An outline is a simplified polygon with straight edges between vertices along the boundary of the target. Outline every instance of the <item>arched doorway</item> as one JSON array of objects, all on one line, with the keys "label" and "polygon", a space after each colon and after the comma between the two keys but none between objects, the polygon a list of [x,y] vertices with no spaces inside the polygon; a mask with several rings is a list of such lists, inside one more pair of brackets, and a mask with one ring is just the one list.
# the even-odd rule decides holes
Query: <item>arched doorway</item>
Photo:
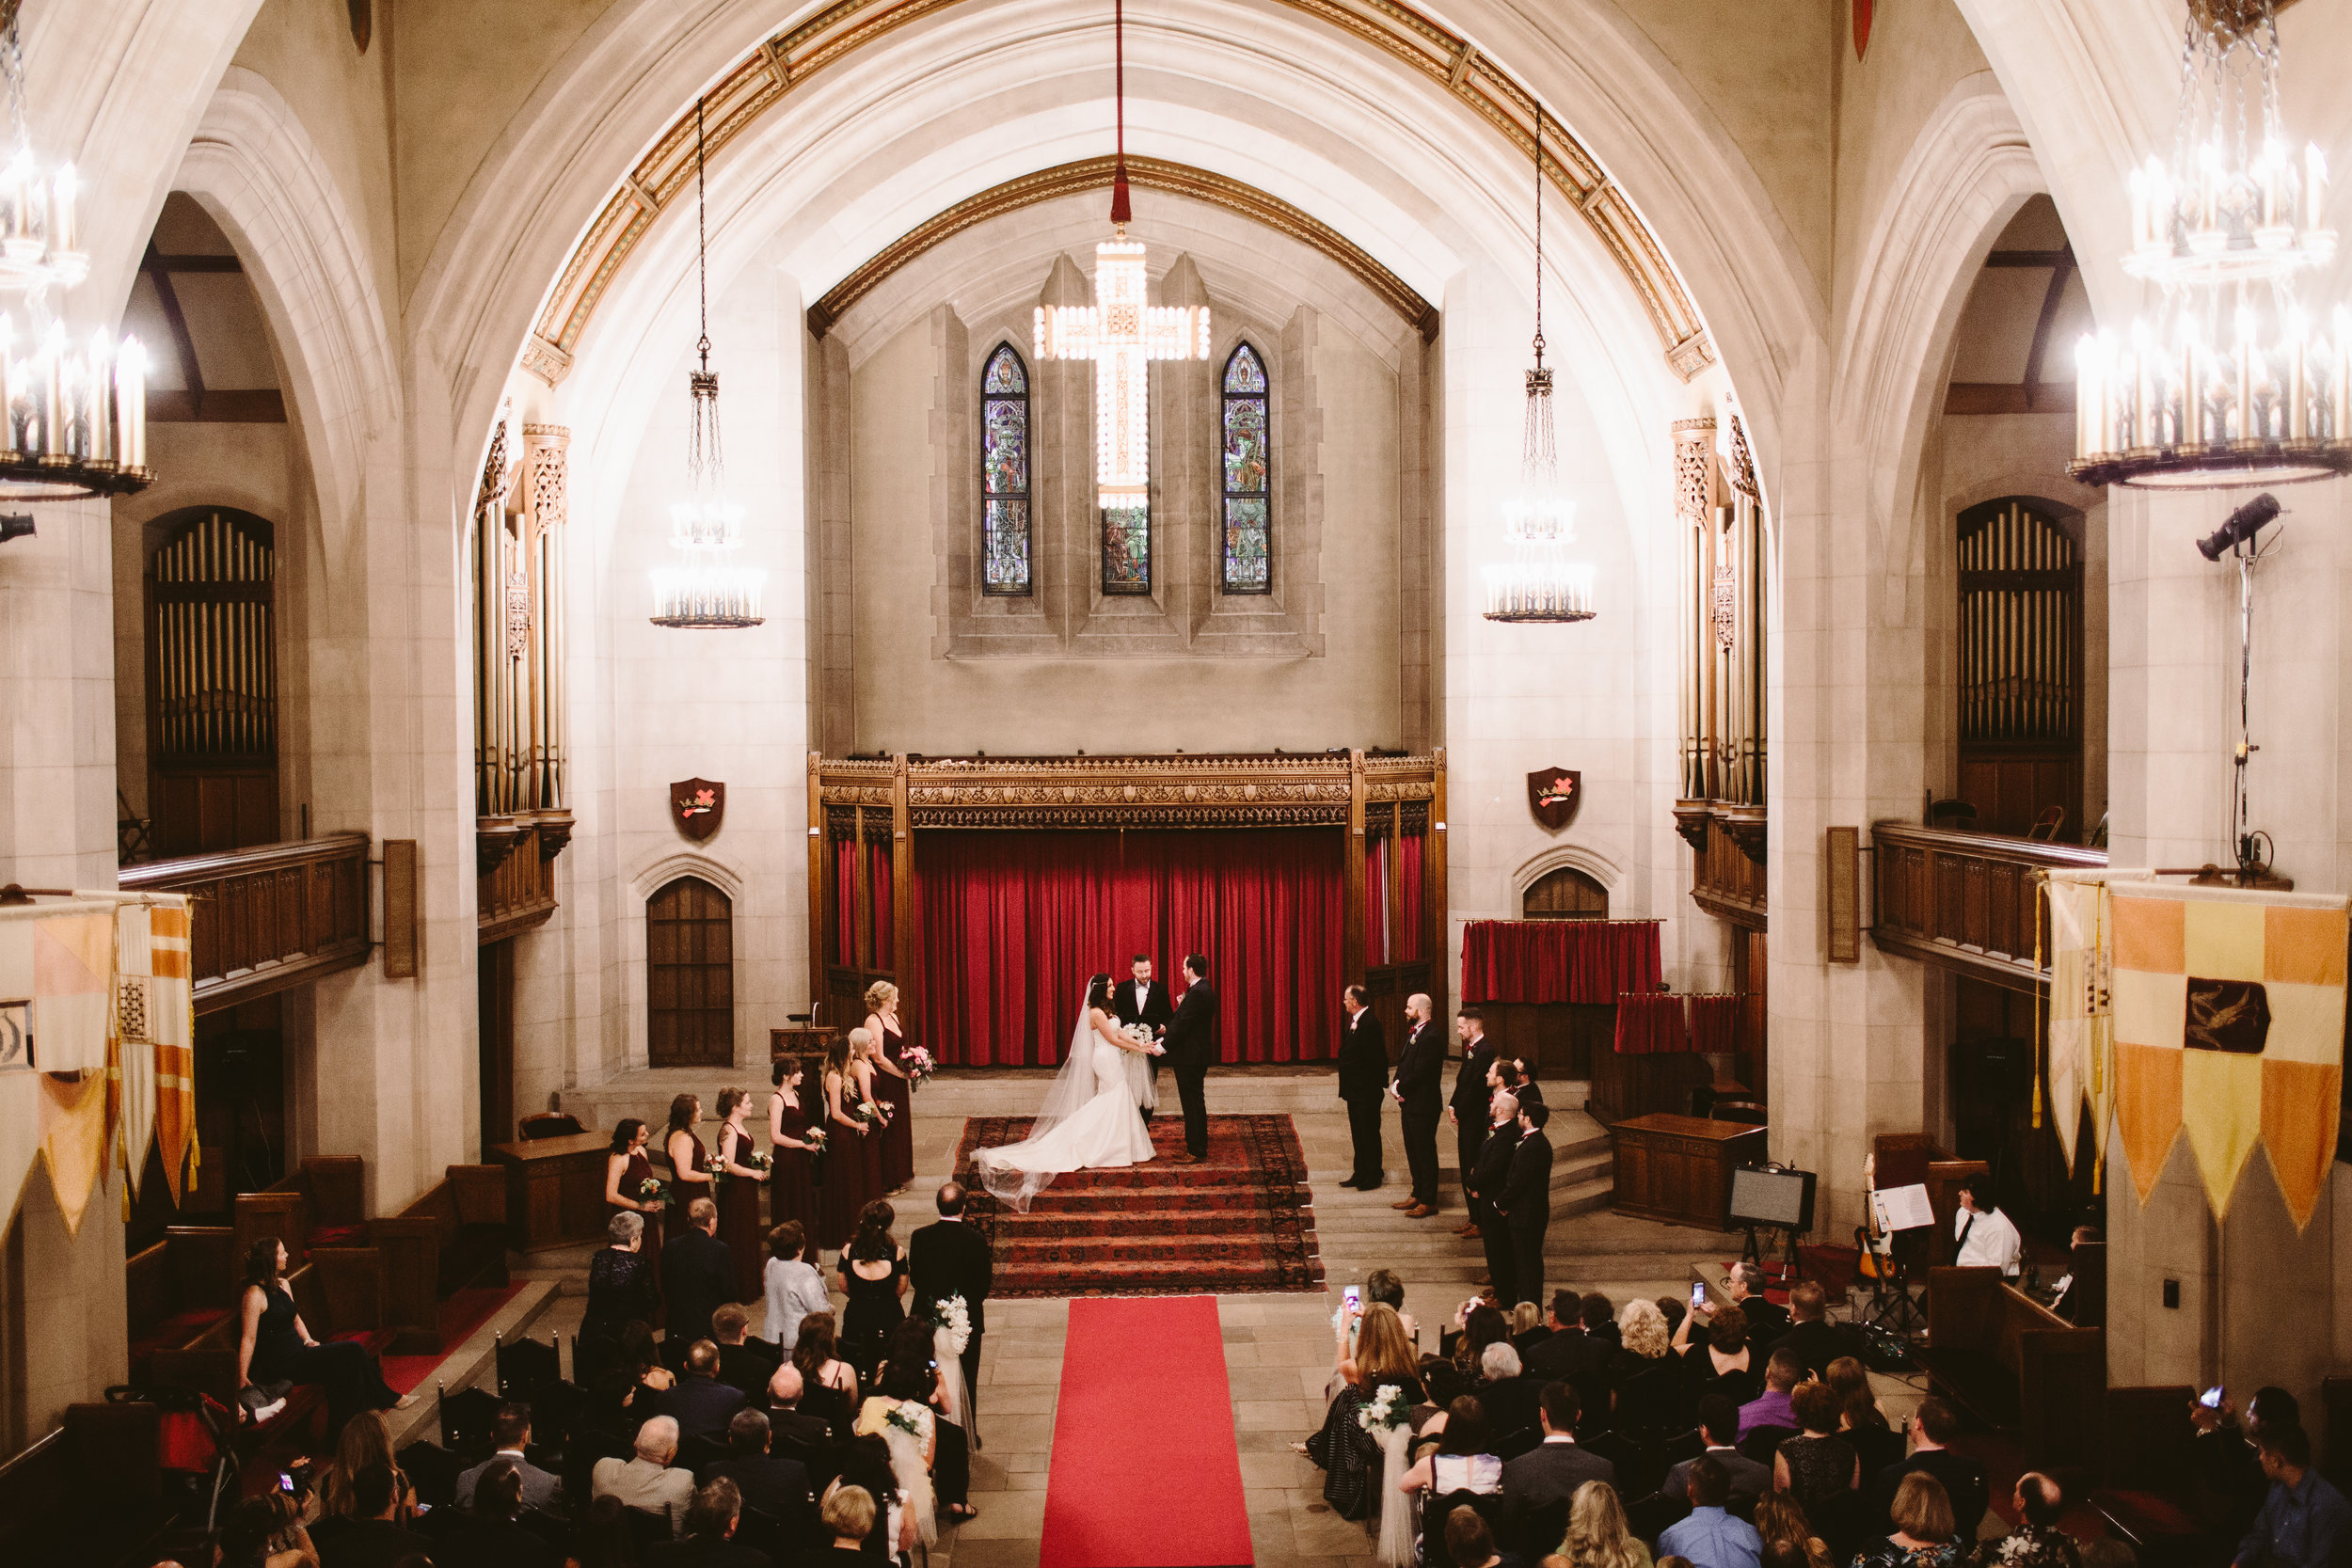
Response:
[{"label": "arched doorway", "polygon": [[655,1067],[726,1067],[734,1062],[732,901],[725,893],[699,878],[685,875],[654,893],[646,903],[648,1066]]}]

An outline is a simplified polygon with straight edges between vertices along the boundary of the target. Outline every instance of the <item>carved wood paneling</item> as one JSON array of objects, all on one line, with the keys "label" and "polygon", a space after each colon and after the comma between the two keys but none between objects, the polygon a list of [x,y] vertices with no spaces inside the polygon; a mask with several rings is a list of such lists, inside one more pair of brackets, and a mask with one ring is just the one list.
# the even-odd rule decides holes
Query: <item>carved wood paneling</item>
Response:
[{"label": "carved wood paneling", "polygon": [[311,981],[326,974],[364,964],[369,955],[368,835],[353,832],[145,863],[121,869],[119,881],[123,892],[164,891],[186,894],[192,904],[192,974],[196,1012],[213,1012]]},{"label": "carved wood paneling", "polygon": [[2054,869],[2103,868],[2107,863],[2104,850],[1884,821],[1873,825],[1876,898],[1872,940],[1882,950],[1916,958],[2008,989],[2028,991],[2046,982],[2046,972],[2036,965],[2036,905],[2040,875]]},{"label": "carved wood paneling", "polygon": [[507,836],[501,824],[512,823],[512,843],[507,852],[490,863],[485,854],[477,861],[490,864],[478,878],[478,944],[487,944],[546,923],[558,908],[553,863],[569,841],[574,823],[572,813],[561,810],[521,814],[512,818],[485,819],[484,834]]}]

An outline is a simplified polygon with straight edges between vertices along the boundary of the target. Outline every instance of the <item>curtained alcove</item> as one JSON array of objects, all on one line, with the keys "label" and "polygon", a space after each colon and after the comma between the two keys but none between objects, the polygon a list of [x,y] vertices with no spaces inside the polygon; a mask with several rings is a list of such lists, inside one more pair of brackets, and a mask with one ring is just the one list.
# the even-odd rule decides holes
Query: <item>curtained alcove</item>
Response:
[{"label": "curtained alcove", "polygon": [[1442,997],[1442,970],[1429,959],[1442,945],[1445,878],[1442,756],[1371,757],[1356,752],[1301,755],[1003,759],[810,759],[811,984],[824,1022],[843,1027],[864,1016],[863,991],[877,978],[898,984],[911,1036],[944,1065],[1050,1067],[1060,1063],[1088,975],[1104,971],[1123,978],[1133,954],[1150,954],[1170,981],[1185,952],[1206,955],[1220,1001],[1219,1058],[1229,1065],[1327,1060],[1337,1043],[1343,985],[1364,982],[1393,1039],[1400,1037],[1404,999],[1416,990]]}]

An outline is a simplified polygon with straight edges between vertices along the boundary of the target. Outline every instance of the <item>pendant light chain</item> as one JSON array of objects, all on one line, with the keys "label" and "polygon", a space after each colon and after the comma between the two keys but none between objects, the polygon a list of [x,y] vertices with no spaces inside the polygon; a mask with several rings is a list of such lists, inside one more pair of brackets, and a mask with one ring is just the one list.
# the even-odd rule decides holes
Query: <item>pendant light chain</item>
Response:
[{"label": "pendant light chain", "polygon": [[698,285],[700,300],[700,337],[698,347],[704,372],[707,372],[710,344],[707,328],[707,209],[705,177],[705,100],[698,98],[696,111],[697,152]]},{"label": "pendant light chain", "polygon": [[1534,135],[1534,214],[1535,274],[1534,301],[1535,309],[1534,356],[1537,367],[1541,368],[1544,346],[1542,327],[1542,194],[1543,181],[1542,159],[1543,111],[1539,99],[1535,103]]}]

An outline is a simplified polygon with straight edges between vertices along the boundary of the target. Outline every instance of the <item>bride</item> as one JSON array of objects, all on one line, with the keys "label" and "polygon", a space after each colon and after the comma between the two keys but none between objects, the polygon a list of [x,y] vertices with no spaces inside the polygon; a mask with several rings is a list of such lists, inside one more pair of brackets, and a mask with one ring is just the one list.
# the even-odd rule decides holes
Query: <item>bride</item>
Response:
[{"label": "bride", "polygon": [[1123,1033],[1112,1010],[1109,974],[1092,975],[1063,1068],[1025,1141],[975,1152],[974,1164],[984,1189],[1017,1212],[1026,1212],[1034,1196],[1060,1173],[1083,1169],[1125,1167],[1150,1161],[1155,1152],[1140,1111],[1155,1104],[1147,1059],[1163,1052],[1159,1044],[1140,1042]]}]

